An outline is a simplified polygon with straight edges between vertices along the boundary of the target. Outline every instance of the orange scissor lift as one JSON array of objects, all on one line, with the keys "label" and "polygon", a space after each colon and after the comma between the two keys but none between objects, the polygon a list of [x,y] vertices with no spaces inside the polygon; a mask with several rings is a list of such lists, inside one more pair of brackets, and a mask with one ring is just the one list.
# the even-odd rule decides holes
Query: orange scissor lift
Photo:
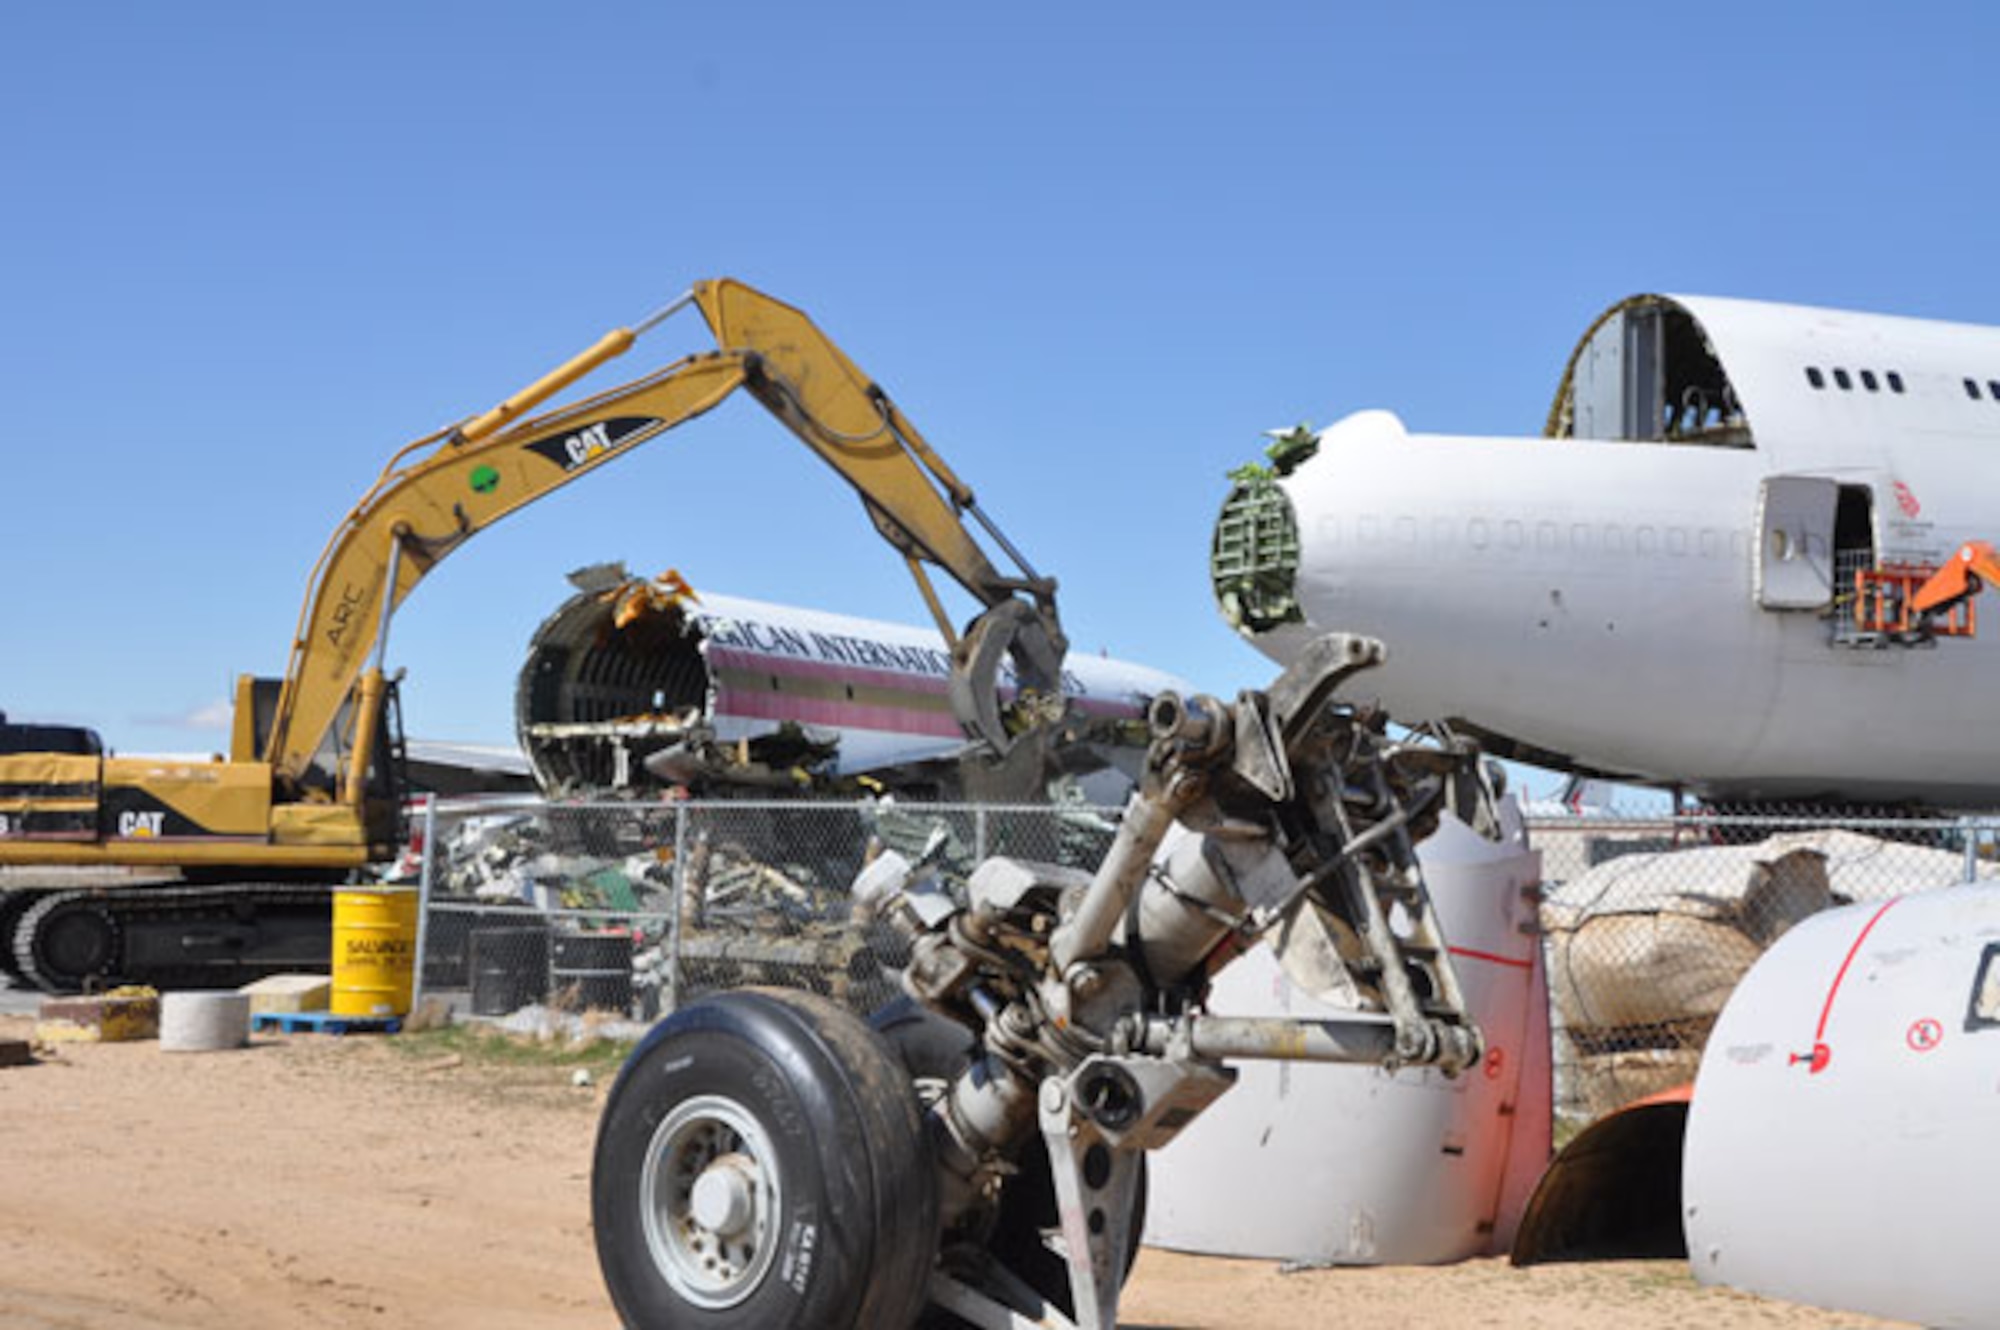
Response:
[{"label": "orange scissor lift", "polygon": [[1972,599],[1987,582],[2000,582],[2000,557],[1988,541],[1970,541],[1961,546],[1941,567],[1904,563],[1887,563],[1878,568],[1859,568],[1854,573],[1853,632],[1862,636],[1910,642],[1942,637],[1973,637],[1976,633],[1976,610]]}]

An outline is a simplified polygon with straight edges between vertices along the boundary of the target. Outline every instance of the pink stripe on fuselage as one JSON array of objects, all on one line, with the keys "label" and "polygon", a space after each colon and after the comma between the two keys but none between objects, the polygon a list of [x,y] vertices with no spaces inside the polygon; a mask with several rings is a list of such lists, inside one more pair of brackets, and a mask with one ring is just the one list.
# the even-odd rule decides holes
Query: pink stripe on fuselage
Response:
[{"label": "pink stripe on fuselage", "polygon": [[960,728],[948,712],[803,697],[780,692],[725,688],[717,690],[716,713],[733,717],[797,722],[821,727],[863,729],[955,739],[963,737]]},{"label": "pink stripe on fuselage", "polygon": [[[875,667],[833,664],[778,654],[768,654],[709,644],[706,653],[712,667],[761,675],[888,688],[913,694],[941,697],[947,693],[947,680],[933,675]],[[1083,696],[1072,697],[1072,704],[1085,714],[1118,719],[1137,719],[1145,713],[1138,703]],[[887,727],[908,732],[937,733],[941,731],[898,725]],[[1002,700],[1011,700],[1018,690],[1004,685],[999,692]],[[719,691],[728,696],[739,692],[718,679]],[[758,714],[726,705],[724,709],[743,715]],[[952,722],[944,732],[956,736],[959,728]]]}]

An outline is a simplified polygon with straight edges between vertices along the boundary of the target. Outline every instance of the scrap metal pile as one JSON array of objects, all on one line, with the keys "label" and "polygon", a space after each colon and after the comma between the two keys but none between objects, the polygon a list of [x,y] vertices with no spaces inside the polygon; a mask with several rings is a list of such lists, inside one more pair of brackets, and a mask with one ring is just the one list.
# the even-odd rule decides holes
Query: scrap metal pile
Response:
[{"label": "scrap metal pile", "polygon": [[[1116,829],[1103,810],[1081,805],[993,810],[879,799],[839,805],[740,803],[533,805],[508,807],[440,823],[431,898],[435,917],[471,916],[440,929],[431,950],[466,946],[470,929],[554,922],[559,933],[620,928],[633,935],[631,1004],[649,1017],[703,992],[749,984],[778,984],[821,994],[865,1012],[896,996],[895,972],[908,960],[908,944],[891,929],[854,918],[849,889],[857,872],[884,850],[924,859],[960,894],[975,864],[981,825],[992,847],[1022,851],[1083,869],[1098,862]],[[470,968],[460,957],[426,972],[453,987]]]}]

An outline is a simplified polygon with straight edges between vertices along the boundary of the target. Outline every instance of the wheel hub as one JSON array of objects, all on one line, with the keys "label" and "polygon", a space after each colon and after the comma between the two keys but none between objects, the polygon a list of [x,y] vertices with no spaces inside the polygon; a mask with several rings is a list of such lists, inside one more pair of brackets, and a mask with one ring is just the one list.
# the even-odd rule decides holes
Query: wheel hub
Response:
[{"label": "wheel hub", "polygon": [[771,1269],[777,1250],[782,1188],[774,1148],[757,1119],[741,1103],[720,1095],[703,1095],[679,1103],[654,1131],[645,1159],[641,1188],[642,1216],[648,1247],[661,1276],[685,1301],[712,1310],[733,1306],[751,1296]]},{"label": "wheel hub", "polygon": [[754,1217],[756,1198],[756,1165],[746,1156],[731,1153],[713,1162],[695,1182],[690,1199],[690,1212],[696,1223],[725,1238],[739,1236],[749,1228]]}]

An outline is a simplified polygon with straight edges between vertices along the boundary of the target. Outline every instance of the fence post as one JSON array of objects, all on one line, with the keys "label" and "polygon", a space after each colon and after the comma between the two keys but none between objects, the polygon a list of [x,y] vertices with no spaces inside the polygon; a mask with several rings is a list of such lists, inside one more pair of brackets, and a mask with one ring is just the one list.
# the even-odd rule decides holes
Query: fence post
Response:
[{"label": "fence post", "polygon": [[661,1015],[669,1014],[678,1009],[681,984],[681,962],[683,903],[687,885],[688,831],[687,825],[688,803],[684,800],[675,805],[675,843],[672,897],[667,953],[666,978]]},{"label": "fence post", "polygon": [[1978,881],[1978,847],[1980,831],[1974,818],[1964,817],[1959,819],[1964,847],[1964,882],[1970,884]]},{"label": "fence post", "polygon": [[428,917],[432,893],[436,846],[436,818],[437,796],[433,793],[425,797],[423,817],[423,847],[421,857],[411,1006],[413,1013],[421,1007],[423,996]]},{"label": "fence post", "polygon": [[988,825],[986,804],[975,805],[975,838],[973,862],[975,866],[984,862],[988,856]]}]

